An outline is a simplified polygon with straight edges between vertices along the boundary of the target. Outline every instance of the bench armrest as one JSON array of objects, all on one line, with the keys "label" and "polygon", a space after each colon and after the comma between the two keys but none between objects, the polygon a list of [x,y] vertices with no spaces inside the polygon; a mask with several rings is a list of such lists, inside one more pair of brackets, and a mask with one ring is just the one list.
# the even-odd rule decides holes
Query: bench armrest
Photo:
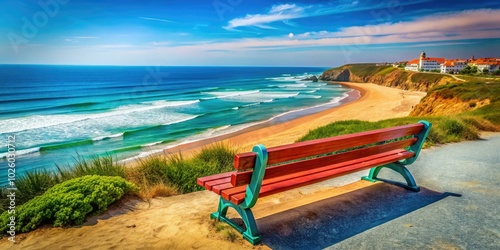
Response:
[{"label": "bench armrest", "polygon": [[418,139],[416,143],[411,146],[410,147],[409,151],[416,153],[413,157],[406,159],[400,162],[404,165],[409,165],[415,162],[418,157],[418,156],[427,137],[429,132],[432,125],[430,122],[424,120],[420,120],[419,123],[422,123],[424,126],[422,130],[416,136],[417,140]]},{"label": "bench armrest", "polygon": [[250,182],[246,189],[244,205],[246,208],[250,208],[254,206],[257,201],[260,191],[265,172],[267,166],[268,156],[267,149],[261,143],[253,147],[252,152],[256,153],[257,157],[256,156],[255,164]]}]

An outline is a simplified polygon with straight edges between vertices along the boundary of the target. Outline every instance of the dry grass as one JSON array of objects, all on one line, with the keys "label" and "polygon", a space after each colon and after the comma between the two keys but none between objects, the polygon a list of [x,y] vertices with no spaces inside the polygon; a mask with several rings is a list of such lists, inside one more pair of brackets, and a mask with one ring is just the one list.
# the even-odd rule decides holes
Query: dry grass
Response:
[{"label": "dry grass", "polygon": [[215,230],[222,238],[223,239],[232,242],[236,241],[239,238],[241,238],[241,234],[236,230],[227,224],[219,221],[214,220],[213,219],[211,224],[212,228],[211,230]]},{"label": "dry grass", "polygon": [[159,183],[152,186],[148,186],[144,191],[139,193],[139,195],[143,195],[143,198],[150,199],[157,197],[166,197],[175,195],[179,194],[178,189],[175,187],[171,185],[162,183]]}]

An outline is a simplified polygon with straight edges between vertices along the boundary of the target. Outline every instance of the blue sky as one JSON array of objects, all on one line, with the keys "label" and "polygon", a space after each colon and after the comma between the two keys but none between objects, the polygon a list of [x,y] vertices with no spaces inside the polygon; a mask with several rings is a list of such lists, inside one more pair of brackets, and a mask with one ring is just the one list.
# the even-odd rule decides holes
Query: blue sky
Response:
[{"label": "blue sky", "polygon": [[496,0],[476,1],[387,0],[383,1],[362,0],[308,1],[214,0],[156,1],[54,0],[3,0],[0,4],[0,64],[65,64],[88,65],[173,65],[292,66],[338,66],[346,63],[400,61],[416,58],[424,49],[430,57],[467,58],[473,55],[477,57],[500,57],[500,2]]}]

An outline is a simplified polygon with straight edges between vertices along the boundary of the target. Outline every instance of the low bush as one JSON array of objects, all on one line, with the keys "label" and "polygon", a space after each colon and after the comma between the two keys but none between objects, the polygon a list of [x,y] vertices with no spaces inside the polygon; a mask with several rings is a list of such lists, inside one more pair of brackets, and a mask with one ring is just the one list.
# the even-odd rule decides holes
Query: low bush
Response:
[{"label": "low bush", "polygon": [[[126,176],[124,167],[116,162],[116,160],[110,155],[105,156],[95,157],[88,160],[79,156],[76,158],[73,166],[61,167],[57,165],[58,172],[52,172],[44,170],[40,170],[30,171],[16,179],[15,183],[17,188],[16,197],[16,205],[21,205],[33,198],[42,194],[51,187],[57,184],[67,180],[88,175],[115,176],[125,177]],[[9,201],[5,194],[0,197],[0,213],[4,212],[8,206]],[[4,194],[8,193],[7,188],[2,188],[1,193]]]},{"label": "low bush", "polygon": [[[56,185],[50,188],[43,194],[34,198],[22,205],[16,207],[15,213],[16,219],[15,231],[20,232],[27,232],[36,228],[42,224],[49,223],[54,226],[79,225],[83,223],[86,215],[99,213],[105,211],[109,205],[119,199],[128,192],[137,190],[136,186],[120,177],[115,177],[91,175],[69,180]],[[4,233],[12,229],[8,225],[11,215],[6,211],[0,215],[0,231]]]}]

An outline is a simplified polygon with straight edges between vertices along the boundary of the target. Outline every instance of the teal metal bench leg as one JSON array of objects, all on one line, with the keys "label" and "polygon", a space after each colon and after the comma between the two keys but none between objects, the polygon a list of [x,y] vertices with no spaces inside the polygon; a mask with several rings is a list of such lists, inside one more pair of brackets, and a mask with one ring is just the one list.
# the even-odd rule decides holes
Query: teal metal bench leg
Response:
[{"label": "teal metal bench leg", "polygon": [[362,180],[366,180],[368,181],[375,182],[378,180],[377,177],[381,169],[385,167],[389,168],[397,172],[402,175],[405,179],[407,183],[405,187],[405,188],[410,190],[416,192],[420,191],[420,187],[416,185],[416,183],[413,177],[409,171],[405,166],[398,164],[393,163],[389,164],[373,168],[370,169],[370,171],[369,176],[362,177]]},{"label": "teal metal bench leg", "polygon": [[[211,219],[216,219],[220,221],[223,221],[230,225],[241,233],[245,239],[254,245],[261,242],[261,235],[259,235],[255,219],[250,208],[256,204],[267,165],[268,155],[267,150],[263,145],[259,144],[251,150],[257,154],[255,165],[250,182],[246,189],[245,196],[245,201],[239,205],[237,205],[221,197],[219,203],[218,211],[211,214]],[[229,207],[230,207],[236,210],[244,222],[246,229],[243,228],[226,217],[227,211]]]},{"label": "teal metal bench leg", "polygon": [[[250,208],[243,208],[232,203],[220,197],[218,211],[211,214],[210,218],[225,222],[234,228],[241,233],[242,233],[243,237],[253,245],[257,244],[261,242],[261,237],[258,233],[258,231],[254,216]],[[228,218],[226,217],[227,211],[229,207],[235,209],[242,219],[245,225],[246,230]]]},{"label": "teal metal bench leg", "polygon": [[409,147],[409,151],[416,153],[413,157],[400,161],[400,163],[393,163],[385,165],[372,168],[370,170],[369,176],[362,177],[363,180],[371,181],[374,182],[378,180],[377,177],[381,169],[385,167],[389,168],[397,172],[402,175],[405,179],[407,183],[406,188],[416,192],[420,191],[420,187],[417,186],[415,181],[413,177],[409,171],[405,166],[414,163],[417,158],[428,135],[432,124],[424,120],[418,121],[424,125],[423,129],[415,136],[417,139],[416,143]]}]

